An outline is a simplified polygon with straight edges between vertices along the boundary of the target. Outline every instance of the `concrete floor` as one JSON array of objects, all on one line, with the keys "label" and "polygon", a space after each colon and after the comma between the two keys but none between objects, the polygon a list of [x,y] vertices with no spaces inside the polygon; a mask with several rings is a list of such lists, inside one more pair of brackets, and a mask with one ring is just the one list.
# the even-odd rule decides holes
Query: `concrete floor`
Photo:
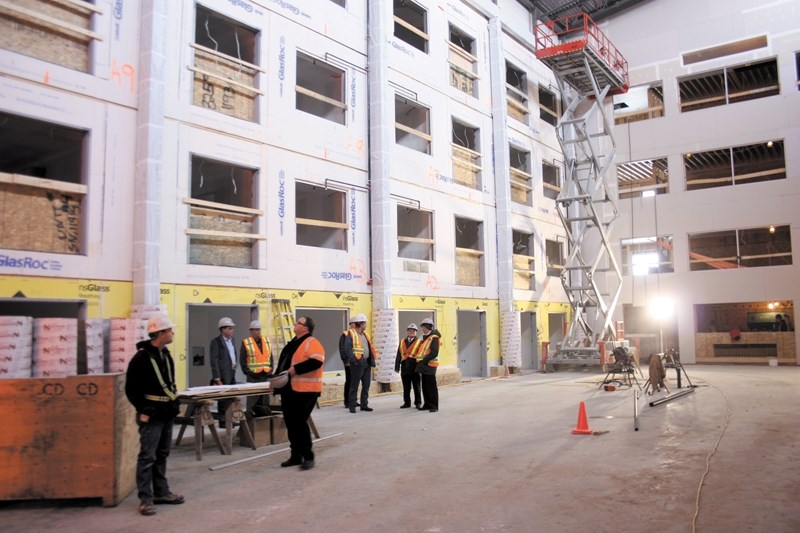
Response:
[{"label": "concrete floor", "polygon": [[[185,494],[188,502],[179,506],[160,506],[155,517],[139,516],[135,492],[115,508],[104,508],[93,502],[0,502],[0,531],[11,532],[56,530],[60,533],[94,531],[111,532],[314,531],[327,532],[392,531],[435,532],[496,531],[566,532],[689,532],[696,514],[697,532],[800,532],[800,414],[800,367],[688,366],[687,371],[696,393],[653,408],[647,404],[663,393],[640,400],[639,432],[634,430],[632,390],[598,391],[601,375],[584,371],[521,375],[442,388],[438,414],[398,409],[402,399],[395,393],[371,398],[375,412],[351,414],[338,403],[315,411],[314,418],[322,436],[343,434],[316,444],[317,466],[309,471],[278,466],[289,455],[286,451],[212,472],[210,467],[284,448],[281,444],[257,449],[236,447],[233,456],[220,456],[209,439],[202,463],[195,460],[191,438],[174,450],[169,463],[169,477],[173,490]],[[580,401],[585,401],[592,436],[573,435]],[[675,392],[674,370],[667,384]]]}]

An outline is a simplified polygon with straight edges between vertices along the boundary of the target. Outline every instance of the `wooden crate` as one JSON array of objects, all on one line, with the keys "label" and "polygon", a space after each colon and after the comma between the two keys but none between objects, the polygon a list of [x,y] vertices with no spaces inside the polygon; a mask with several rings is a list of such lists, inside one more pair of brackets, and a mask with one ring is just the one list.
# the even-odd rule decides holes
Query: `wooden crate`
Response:
[{"label": "wooden crate", "polygon": [[105,506],[118,505],[135,487],[135,468],[139,445],[134,411],[124,395],[125,376],[119,373],[49,379],[22,379],[0,380],[0,405],[6,422],[0,436],[0,500],[101,498]]}]

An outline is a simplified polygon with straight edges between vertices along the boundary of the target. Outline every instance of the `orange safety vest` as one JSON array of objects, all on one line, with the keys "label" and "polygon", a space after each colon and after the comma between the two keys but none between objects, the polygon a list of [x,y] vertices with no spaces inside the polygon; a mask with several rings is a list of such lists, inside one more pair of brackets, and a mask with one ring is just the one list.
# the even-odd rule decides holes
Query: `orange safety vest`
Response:
[{"label": "orange safety vest", "polygon": [[[418,363],[422,361],[423,358],[430,354],[431,350],[432,338],[440,339],[438,335],[432,334],[424,340],[422,346],[417,354],[417,359]],[[427,365],[431,367],[439,367],[438,355],[438,351],[436,357],[428,361]]]},{"label": "orange safety vest", "polygon": [[264,353],[251,336],[244,340],[244,345],[247,352],[247,359],[248,369],[253,373],[268,373],[272,370],[271,361],[271,347],[267,338],[261,336],[261,346],[265,347]]},{"label": "orange safety vest", "polygon": [[417,351],[423,340],[417,337],[410,345],[406,345],[406,339],[400,340],[400,345],[398,349],[401,354],[401,360],[405,360],[409,358],[416,358]]},{"label": "orange safety vest", "polygon": [[313,371],[302,374],[295,374],[290,381],[292,390],[296,392],[311,392],[322,393],[324,362],[325,357],[323,345],[315,338],[309,336],[296,350],[293,355],[291,362],[293,366],[309,359],[315,359],[320,361],[323,365]]},{"label": "orange safety vest", "polygon": [[[355,358],[359,360],[363,357],[364,349],[360,341],[360,335],[352,328],[351,328],[342,333],[349,335],[351,339]],[[377,359],[377,355],[370,337],[365,331],[363,333],[369,343],[371,353],[374,359]]]}]

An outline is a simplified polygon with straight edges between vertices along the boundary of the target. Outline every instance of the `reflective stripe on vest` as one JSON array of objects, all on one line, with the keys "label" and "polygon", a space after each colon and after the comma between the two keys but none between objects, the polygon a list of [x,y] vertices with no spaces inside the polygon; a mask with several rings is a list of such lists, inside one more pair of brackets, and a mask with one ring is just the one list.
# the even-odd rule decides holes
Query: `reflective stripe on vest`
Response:
[{"label": "reflective stripe on vest", "polygon": [[296,374],[292,376],[290,381],[292,390],[299,392],[312,392],[321,393],[323,384],[322,380],[324,367],[324,349],[320,342],[316,339],[312,337],[308,337],[296,350],[293,355],[291,361],[293,366],[309,359],[315,359],[323,363],[320,367],[310,372],[302,374]]},{"label": "reflective stripe on vest", "polygon": [[[362,345],[361,346],[360,336],[358,332],[351,328],[344,333],[348,334],[351,338],[354,355],[357,360],[359,360],[363,357],[364,349]],[[363,334],[368,341],[373,358],[377,358],[377,354],[375,350],[372,342],[369,336],[365,331]]]},{"label": "reflective stripe on vest", "polygon": [[[432,339],[439,339],[439,336],[432,334],[424,340],[422,346],[417,355],[417,361],[421,362],[423,358],[430,354],[431,350]],[[438,351],[436,357],[428,361],[427,365],[431,367],[439,367],[438,356]]]},{"label": "reflective stripe on vest", "polygon": [[253,373],[269,373],[272,369],[270,364],[271,348],[269,340],[262,336],[260,345],[266,348],[264,353],[252,337],[245,338],[244,344],[247,354],[248,369]]},{"label": "reflective stripe on vest", "polygon": [[[154,396],[151,398],[147,398],[147,395],[145,395],[146,398],[155,401],[168,401],[177,399],[176,389],[176,385],[172,382],[169,387],[165,382],[155,359],[151,354],[150,356],[150,360],[155,372],[157,378],[162,389],[168,398],[168,400],[162,400],[163,397],[159,396]],[[167,367],[168,373],[171,377],[173,373],[169,358],[165,357],[164,361]]]},{"label": "reflective stripe on vest", "polygon": [[417,351],[423,340],[417,337],[411,345],[407,345],[406,339],[401,340],[399,350],[401,354],[401,359],[405,360],[409,358],[416,358]]},{"label": "reflective stripe on vest", "polygon": [[167,402],[172,401],[172,399],[166,396],[157,396],[146,394],[144,396],[145,399],[158,402]]}]

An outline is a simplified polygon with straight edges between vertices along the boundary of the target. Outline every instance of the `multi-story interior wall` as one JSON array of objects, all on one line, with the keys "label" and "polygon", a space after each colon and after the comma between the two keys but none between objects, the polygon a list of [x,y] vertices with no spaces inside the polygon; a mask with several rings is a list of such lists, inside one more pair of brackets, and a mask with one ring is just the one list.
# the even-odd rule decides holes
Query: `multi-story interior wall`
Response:
[{"label": "multi-story interior wall", "polygon": [[[799,352],[794,332],[759,334],[744,312],[792,315],[799,299],[796,251],[800,240],[796,205],[800,196],[800,94],[798,90],[798,66],[800,2],[753,3],[749,2],[646,2],[610,20],[603,29],[629,60],[632,91],[615,99],[621,218],[614,234],[627,270],[619,316],[626,314],[626,334],[639,335],[648,352],[657,350],[659,329],[664,335],[665,348],[678,348],[685,362],[757,361],[769,352],[729,357],[718,348],[741,332],[738,344],[776,345],[780,362],[795,363]],[[674,312],[662,322],[645,312],[659,297],[674,301]],[[650,251],[655,263],[638,267],[643,275],[634,275],[636,257],[643,259]]]},{"label": "multi-story interior wall", "polygon": [[[51,135],[73,135],[73,159],[81,161],[69,178],[33,169],[37,160],[2,169],[8,188],[30,183],[17,176],[52,180],[32,184],[69,195],[80,216],[70,219],[69,250],[10,235],[21,230],[6,219],[0,282],[5,314],[15,314],[14,297],[43,304],[75,300],[76,318],[108,318],[162,308],[177,322],[174,348],[184,385],[202,384],[203,342],[216,334],[215,320],[224,315],[237,316],[237,339],[246,334],[247,318],[272,324],[274,299],[288,299],[294,309],[319,317],[332,363],[325,368],[336,373],[336,337],[350,314],[363,312],[372,318],[373,334],[397,338],[405,319],[433,315],[443,335],[443,365],[457,367],[470,358],[465,374],[488,375],[490,366],[502,364],[501,336],[519,332],[500,332],[500,299],[511,303],[511,313],[525,312],[524,366],[536,366],[540,341],[550,339],[551,317],[568,313],[558,277],[558,244],[563,239],[554,206],[559,160],[552,117],[557,107],[552,75],[532,54],[530,13],[515,1],[324,2],[305,0],[287,3],[210,0],[160,3],[141,0],[119,4],[101,0],[66,9],[46,0],[36,3],[47,13],[71,17],[86,30],[54,29],[13,10],[1,16],[10,34],[0,58],[4,88],[0,106],[9,126],[23,125],[33,136],[39,121]],[[388,226],[373,219],[376,169],[370,159],[377,128],[384,128],[390,142],[381,156],[388,160]],[[374,264],[387,263],[393,331],[380,330],[373,298]],[[369,94],[370,38],[376,38],[386,57],[387,83]],[[512,160],[516,187],[510,187],[511,171],[494,165],[498,137]],[[368,102],[377,95],[386,102],[384,116],[370,116]],[[45,50],[25,45],[24,36],[44,36]],[[39,150],[38,160],[48,159],[62,145],[50,144]],[[386,24],[369,28],[370,10],[379,10]],[[58,46],[79,50],[78,62],[58,52]],[[499,249],[514,250],[514,261],[499,261]],[[497,196],[510,196],[499,222]],[[459,331],[480,331],[480,336],[459,341]],[[20,128],[6,128],[5,140],[19,135]],[[377,231],[390,246],[375,247]],[[18,190],[4,190],[7,203]],[[551,99],[542,111],[540,96]]]}]

